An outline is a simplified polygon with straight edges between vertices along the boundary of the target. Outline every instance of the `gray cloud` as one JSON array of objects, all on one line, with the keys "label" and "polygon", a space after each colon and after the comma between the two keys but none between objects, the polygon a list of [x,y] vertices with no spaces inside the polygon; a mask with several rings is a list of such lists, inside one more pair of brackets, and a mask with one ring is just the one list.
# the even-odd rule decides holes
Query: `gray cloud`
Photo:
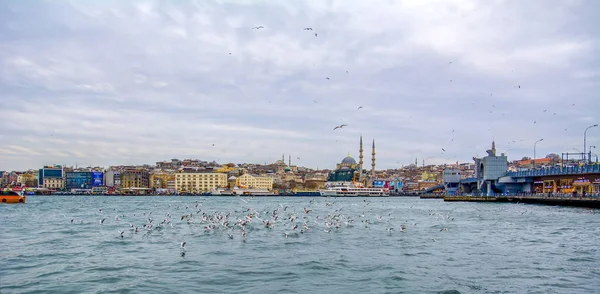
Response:
[{"label": "gray cloud", "polygon": [[[513,159],[532,155],[534,140],[545,138],[537,147],[538,155],[581,148],[584,127],[598,122],[600,61],[597,16],[600,5],[594,1],[312,1],[109,1],[95,2],[5,1],[0,4],[0,170],[33,168],[52,163],[97,165],[147,163],[174,157],[187,157],[226,162],[273,162],[283,153],[302,158],[300,164],[312,167],[331,167],[348,153],[358,156],[358,136],[377,141],[378,167],[389,168],[426,159],[426,163],[469,161],[472,156],[484,154],[492,140]],[[588,132],[588,145],[599,145],[599,129]],[[347,123],[349,127],[332,132],[334,125]],[[252,30],[260,24],[265,29]]]}]

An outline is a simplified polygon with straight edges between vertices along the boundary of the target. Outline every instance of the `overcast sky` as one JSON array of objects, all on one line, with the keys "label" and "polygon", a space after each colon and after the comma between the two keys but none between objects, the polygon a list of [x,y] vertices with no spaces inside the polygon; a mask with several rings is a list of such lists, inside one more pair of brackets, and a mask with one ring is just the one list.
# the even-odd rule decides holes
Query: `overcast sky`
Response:
[{"label": "overcast sky", "polygon": [[[600,122],[600,1],[537,0],[385,1],[370,0],[310,1],[209,0],[199,1],[0,1],[0,170],[23,170],[49,164],[88,165],[144,164],[178,157],[223,162],[271,163],[291,153],[292,164],[331,169],[349,153],[358,160],[358,141],[361,133],[365,141],[365,161],[370,165],[370,146],[373,138],[377,143],[377,169],[399,167],[425,159],[425,164],[472,162],[472,156],[483,156],[495,138],[498,152],[507,152],[510,160],[533,155],[534,141],[544,138],[537,146],[537,155],[582,150],[585,127]],[[588,145],[600,145],[600,127],[588,130]],[[346,127],[333,131],[334,126],[347,123]]]}]

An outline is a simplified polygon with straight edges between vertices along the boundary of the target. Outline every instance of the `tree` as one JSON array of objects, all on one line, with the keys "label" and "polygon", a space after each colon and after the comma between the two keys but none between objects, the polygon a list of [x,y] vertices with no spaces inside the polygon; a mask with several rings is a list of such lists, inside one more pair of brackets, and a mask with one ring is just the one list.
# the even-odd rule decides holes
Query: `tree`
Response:
[{"label": "tree", "polygon": [[546,154],[546,158],[550,158],[551,159],[551,163],[554,164],[559,163],[561,159],[562,158],[558,155],[559,154],[551,153],[547,155]]},{"label": "tree", "polygon": [[521,160],[531,160],[531,158],[526,156],[524,156],[524,158],[523,156]]}]

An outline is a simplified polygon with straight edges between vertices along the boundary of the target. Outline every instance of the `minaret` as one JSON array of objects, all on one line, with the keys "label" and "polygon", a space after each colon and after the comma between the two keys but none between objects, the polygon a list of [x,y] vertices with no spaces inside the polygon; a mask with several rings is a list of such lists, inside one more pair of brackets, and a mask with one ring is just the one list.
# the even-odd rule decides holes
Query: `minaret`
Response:
[{"label": "minaret", "polygon": [[362,181],[363,175],[362,177],[363,171],[363,145],[362,134],[360,137],[359,158],[359,181],[363,182]]},{"label": "minaret", "polygon": [[495,141],[492,142],[492,147],[491,152],[492,150],[492,156],[496,156],[496,152]]},{"label": "minaret", "polygon": [[291,166],[291,154],[289,155],[288,166],[292,167]]},{"label": "minaret", "polygon": [[282,162],[286,163],[285,162],[284,153],[283,155],[282,153]]},{"label": "minaret", "polygon": [[375,147],[375,142],[373,138],[372,151],[372,172],[371,170],[372,175],[371,176],[374,181],[375,178],[375,173],[376,159],[375,154],[376,156]]}]

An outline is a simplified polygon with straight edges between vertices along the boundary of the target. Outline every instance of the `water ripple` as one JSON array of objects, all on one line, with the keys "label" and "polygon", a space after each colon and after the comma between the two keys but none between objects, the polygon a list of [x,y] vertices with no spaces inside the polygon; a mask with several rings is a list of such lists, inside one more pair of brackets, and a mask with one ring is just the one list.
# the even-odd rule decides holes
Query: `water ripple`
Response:
[{"label": "water ripple", "polygon": [[[312,204],[309,198],[263,198],[247,199],[248,205],[237,198],[221,197],[54,197],[32,196],[25,205],[0,205],[0,223],[4,229],[0,242],[0,290],[5,293],[370,293],[596,293],[600,286],[600,220],[594,210],[517,204],[449,203],[411,198],[363,199],[334,199],[316,198]],[[245,239],[241,230],[207,230],[199,220],[198,208],[204,213],[229,212],[240,218],[249,213],[244,211],[249,207],[266,219],[279,206],[289,208],[273,228],[267,228],[259,222],[248,225]],[[330,231],[323,222],[324,217],[340,214],[349,222]],[[287,213],[296,212],[298,228],[294,229]],[[193,221],[181,220],[181,215],[194,214]],[[153,229],[144,228],[150,217]],[[300,231],[305,220],[310,229]],[[304,212],[304,206],[312,209],[309,215]],[[163,226],[157,225],[165,219],[169,221]],[[185,241],[187,245],[182,249],[179,244]],[[398,232],[403,225],[406,232]],[[137,234],[131,224],[139,229]]]}]

